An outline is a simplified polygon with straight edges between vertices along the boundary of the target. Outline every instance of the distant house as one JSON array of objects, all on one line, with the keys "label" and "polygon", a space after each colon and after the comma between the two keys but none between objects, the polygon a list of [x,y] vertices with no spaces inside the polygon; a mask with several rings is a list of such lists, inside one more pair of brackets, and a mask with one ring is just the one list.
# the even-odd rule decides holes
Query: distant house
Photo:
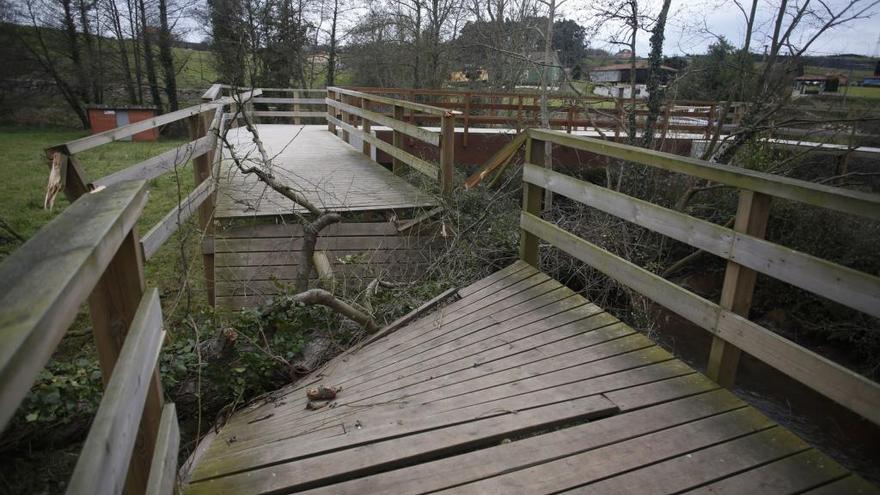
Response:
[{"label": "distant house", "polygon": [[[541,51],[529,53],[528,58],[530,62],[529,66],[524,70],[522,75],[521,84],[527,86],[537,86],[541,84],[542,70],[545,64],[545,53]],[[551,60],[549,65],[546,69],[547,85],[555,86],[562,78],[564,72],[557,52],[554,51],[551,55]]]},{"label": "distant house", "polygon": [[[608,65],[594,68],[589,73],[591,81],[598,84],[594,89],[595,94],[602,96],[625,98],[630,98],[631,85],[632,67],[630,63]],[[648,97],[646,86],[650,70],[648,60],[636,60],[635,83],[636,98],[644,98]],[[662,75],[661,84],[665,84],[677,71],[673,67],[661,66]]]},{"label": "distant house", "polygon": [[488,81],[488,71],[480,67],[474,68],[467,68],[463,70],[452,72],[449,80],[453,83],[464,83],[477,81],[484,82]]},{"label": "distant house", "polygon": [[806,74],[795,78],[794,84],[795,91],[802,94],[836,93],[840,85],[840,77],[836,75],[824,75]]}]

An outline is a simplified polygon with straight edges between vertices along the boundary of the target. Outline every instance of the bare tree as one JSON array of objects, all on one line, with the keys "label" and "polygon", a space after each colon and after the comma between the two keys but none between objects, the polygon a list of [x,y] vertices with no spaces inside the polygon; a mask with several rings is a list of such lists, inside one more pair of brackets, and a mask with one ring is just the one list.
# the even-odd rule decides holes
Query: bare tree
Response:
[{"label": "bare tree", "polygon": [[[222,133],[218,131],[218,137],[230,154],[230,158],[239,172],[245,175],[253,175],[269,187],[291,201],[292,205],[291,211],[303,228],[303,242],[295,284],[296,295],[286,297],[285,301],[306,304],[317,304],[325,306],[359,324],[370,332],[379,328],[369,314],[341,300],[326,290],[308,288],[309,275],[315,266],[313,261],[315,248],[321,230],[343,220],[339,213],[323,210],[310,201],[302,191],[295,186],[278,180],[273,173],[272,159],[263,145],[258,132],[247,113],[242,111],[243,102],[238,100],[232,120],[241,117],[258,153],[258,157],[252,157],[248,154],[242,155],[230,141],[228,136],[231,126],[227,126]],[[298,213],[296,205],[306,210],[306,214]]]},{"label": "bare tree", "polygon": [[172,35],[168,17],[168,0],[158,0],[159,18],[160,24],[158,36],[159,56],[163,71],[165,90],[170,111],[176,111],[179,107],[177,93],[176,73],[173,56],[172,47]]}]

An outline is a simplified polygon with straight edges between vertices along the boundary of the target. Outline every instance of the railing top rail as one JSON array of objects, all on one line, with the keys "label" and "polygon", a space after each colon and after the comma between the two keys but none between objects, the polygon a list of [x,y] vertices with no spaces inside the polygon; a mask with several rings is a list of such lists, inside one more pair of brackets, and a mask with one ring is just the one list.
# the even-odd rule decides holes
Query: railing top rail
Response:
[{"label": "railing top rail", "polygon": [[[500,97],[515,97],[519,96],[530,97],[540,97],[541,93],[537,91],[527,90],[499,91],[493,90],[437,89],[407,88],[363,87],[349,87],[348,89],[369,93],[401,93],[444,96],[444,95],[457,96]],[[615,97],[595,95],[578,95],[573,93],[557,92],[549,92],[548,97],[556,99],[571,99],[593,101],[616,101],[621,99]],[[724,102],[704,100],[676,100],[670,102],[676,105],[707,106],[719,105]],[[738,102],[726,102],[733,106]],[[638,104],[646,104],[646,101],[639,101]],[[628,102],[629,98],[624,100]]]},{"label": "railing top rail", "polygon": [[402,107],[421,112],[426,114],[443,116],[452,115],[461,115],[461,112],[433,106],[402,100],[390,98],[368,93],[337,87],[329,87],[327,91],[332,91],[336,93],[362,98],[379,103]]},{"label": "railing top rail", "polygon": [[542,129],[529,129],[529,137],[569,147],[705,179],[731,186],[763,193],[772,196],[797,201],[815,206],[836,210],[880,221],[880,195],[827,186],[797,179],[730,166],[672,154],[589,137],[571,135],[564,132]]},{"label": "railing top rail", "polygon": [[206,91],[202,96],[202,100],[215,100],[221,95],[223,88],[223,84],[212,84]]},{"label": "railing top rail", "polygon": [[47,152],[63,151],[69,154],[76,154],[96,147],[101,145],[120,140],[135,134],[187,118],[191,116],[214,110],[219,106],[223,106],[238,101],[246,101],[253,97],[260,95],[262,91],[259,89],[238,94],[234,97],[225,97],[214,101],[196,105],[141,121],[112,129],[48,148]]},{"label": "railing top rail", "polygon": [[0,277],[4,282],[0,288],[0,343],[0,394],[4,398],[0,407],[0,430],[4,427],[31,386],[35,377],[48,360],[66,330],[73,321],[80,307],[137,221],[147,199],[146,181],[122,182],[82,197],[42,229],[0,264]]}]

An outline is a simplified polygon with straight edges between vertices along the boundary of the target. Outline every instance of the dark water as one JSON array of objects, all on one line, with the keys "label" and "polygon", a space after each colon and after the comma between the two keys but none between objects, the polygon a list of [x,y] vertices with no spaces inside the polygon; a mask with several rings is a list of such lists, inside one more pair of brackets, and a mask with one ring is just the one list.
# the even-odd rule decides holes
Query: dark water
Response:
[{"label": "dark water", "polygon": [[[742,399],[749,403],[780,424],[790,429],[811,445],[873,483],[880,484],[880,428],[760,361],[744,354],[739,366],[734,392]],[[699,370],[705,371],[711,343],[711,334],[669,312],[660,310],[656,320],[659,328],[652,337],[664,347]]]}]

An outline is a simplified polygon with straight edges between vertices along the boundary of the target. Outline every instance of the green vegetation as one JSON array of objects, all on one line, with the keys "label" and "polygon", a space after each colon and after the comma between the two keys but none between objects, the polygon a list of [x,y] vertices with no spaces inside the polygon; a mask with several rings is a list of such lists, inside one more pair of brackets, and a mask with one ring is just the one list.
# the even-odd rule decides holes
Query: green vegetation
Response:
[{"label": "green vegetation", "polygon": [[174,48],[173,51],[176,65],[179,69],[177,76],[177,83],[178,87],[184,90],[191,89],[206,89],[219,79],[215,67],[213,54],[209,51],[184,48]]},{"label": "green vegetation", "polygon": [[863,87],[851,86],[847,88],[841,88],[840,92],[845,94],[851,98],[861,98],[873,100],[880,100],[880,88],[876,87]]}]

